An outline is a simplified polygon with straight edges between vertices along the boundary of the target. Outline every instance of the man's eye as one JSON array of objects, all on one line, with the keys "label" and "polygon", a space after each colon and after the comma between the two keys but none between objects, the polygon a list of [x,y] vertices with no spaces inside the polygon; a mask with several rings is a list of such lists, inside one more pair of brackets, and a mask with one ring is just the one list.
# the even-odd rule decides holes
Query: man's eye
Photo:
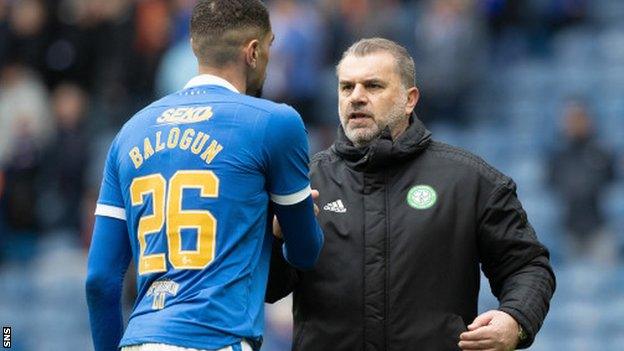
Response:
[{"label": "man's eye", "polygon": [[341,88],[342,91],[348,91],[353,89],[354,88],[350,85],[343,85]]}]

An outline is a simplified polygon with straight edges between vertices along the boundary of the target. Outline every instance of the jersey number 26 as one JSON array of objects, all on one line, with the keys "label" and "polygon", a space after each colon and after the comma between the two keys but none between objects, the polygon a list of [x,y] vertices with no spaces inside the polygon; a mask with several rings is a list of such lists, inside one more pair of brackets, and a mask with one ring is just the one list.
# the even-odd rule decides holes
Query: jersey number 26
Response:
[{"label": "jersey number 26", "polygon": [[[213,172],[197,170],[198,171],[178,171],[170,178],[168,188],[167,182],[161,174],[156,174],[135,178],[130,186],[131,202],[133,207],[143,205],[145,195],[152,195],[153,213],[140,218],[137,232],[139,247],[138,271],[140,275],[151,273],[163,272],[167,270],[165,253],[152,254],[146,255],[146,236],[159,233],[166,224],[166,231],[169,263],[176,269],[202,269],[208,266],[214,258],[217,221],[209,211],[203,210],[182,210],[182,197],[184,189],[200,189],[200,197],[216,198],[219,194],[219,180]],[[182,250],[182,229],[197,229],[196,250]]]}]

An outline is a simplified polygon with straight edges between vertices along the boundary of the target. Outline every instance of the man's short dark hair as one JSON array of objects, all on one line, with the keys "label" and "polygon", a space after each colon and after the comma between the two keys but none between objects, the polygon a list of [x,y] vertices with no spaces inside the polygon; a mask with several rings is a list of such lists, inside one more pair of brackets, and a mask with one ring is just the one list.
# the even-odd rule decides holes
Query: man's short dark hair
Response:
[{"label": "man's short dark hair", "polygon": [[200,64],[217,67],[221,67],[234,60],[239,53],[239,48],[249,40],[254,39],[260,39],[271,30],[268,11],[265,5],[259,0],[199,0],[193,9],[190,26],[190,31],[193,42],[193,50],[198,59]]}]

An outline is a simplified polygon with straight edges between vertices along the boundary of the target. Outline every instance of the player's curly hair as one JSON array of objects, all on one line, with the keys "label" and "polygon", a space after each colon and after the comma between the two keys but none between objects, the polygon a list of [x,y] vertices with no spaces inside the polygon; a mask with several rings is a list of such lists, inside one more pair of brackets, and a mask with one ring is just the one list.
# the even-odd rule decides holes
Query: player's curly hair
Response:
[{"label": "player's curly hair", "polygon": [[260,0],[199,0],[193,10],[190,23],[190,31],[193,42],[193,50],[201,64],[217,67],[221,67],[237,58],[239,48],[247,41],[253,39],[260,39],[271,30],[268,10]]}]

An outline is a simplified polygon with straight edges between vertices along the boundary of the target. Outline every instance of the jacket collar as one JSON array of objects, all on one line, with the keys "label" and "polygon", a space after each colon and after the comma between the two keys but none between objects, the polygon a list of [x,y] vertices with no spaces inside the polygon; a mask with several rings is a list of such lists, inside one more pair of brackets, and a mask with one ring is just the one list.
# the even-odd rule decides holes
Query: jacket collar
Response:
[{"label": "jacket collar", "polygon": [[399,161],[415,157],[417,155],[428,146],[431,140],[431,132],[427,130],[422,122],[413,114],[410,118],[410,124],[406,131],[400,135],[398,139],[393,142],[388,126],[383,130],[380,137],[367,146],[361,148],[355,147],[351,141],[347,138],[342,127],[339,127],[337,140],[332,147],[332,150],[345,161],[350,168],[359,171],[378,171],[384,168],[392,165]]},{"label": "jacket collar", "polygon": [[231,83],[224,79],[220,77],[214,75],[206,74],[203,74],[196,76],[189,81],[183,88],[186,89],[199,86],[208,85],[215,85],[220,86],[237,93],[240,93]]}]

